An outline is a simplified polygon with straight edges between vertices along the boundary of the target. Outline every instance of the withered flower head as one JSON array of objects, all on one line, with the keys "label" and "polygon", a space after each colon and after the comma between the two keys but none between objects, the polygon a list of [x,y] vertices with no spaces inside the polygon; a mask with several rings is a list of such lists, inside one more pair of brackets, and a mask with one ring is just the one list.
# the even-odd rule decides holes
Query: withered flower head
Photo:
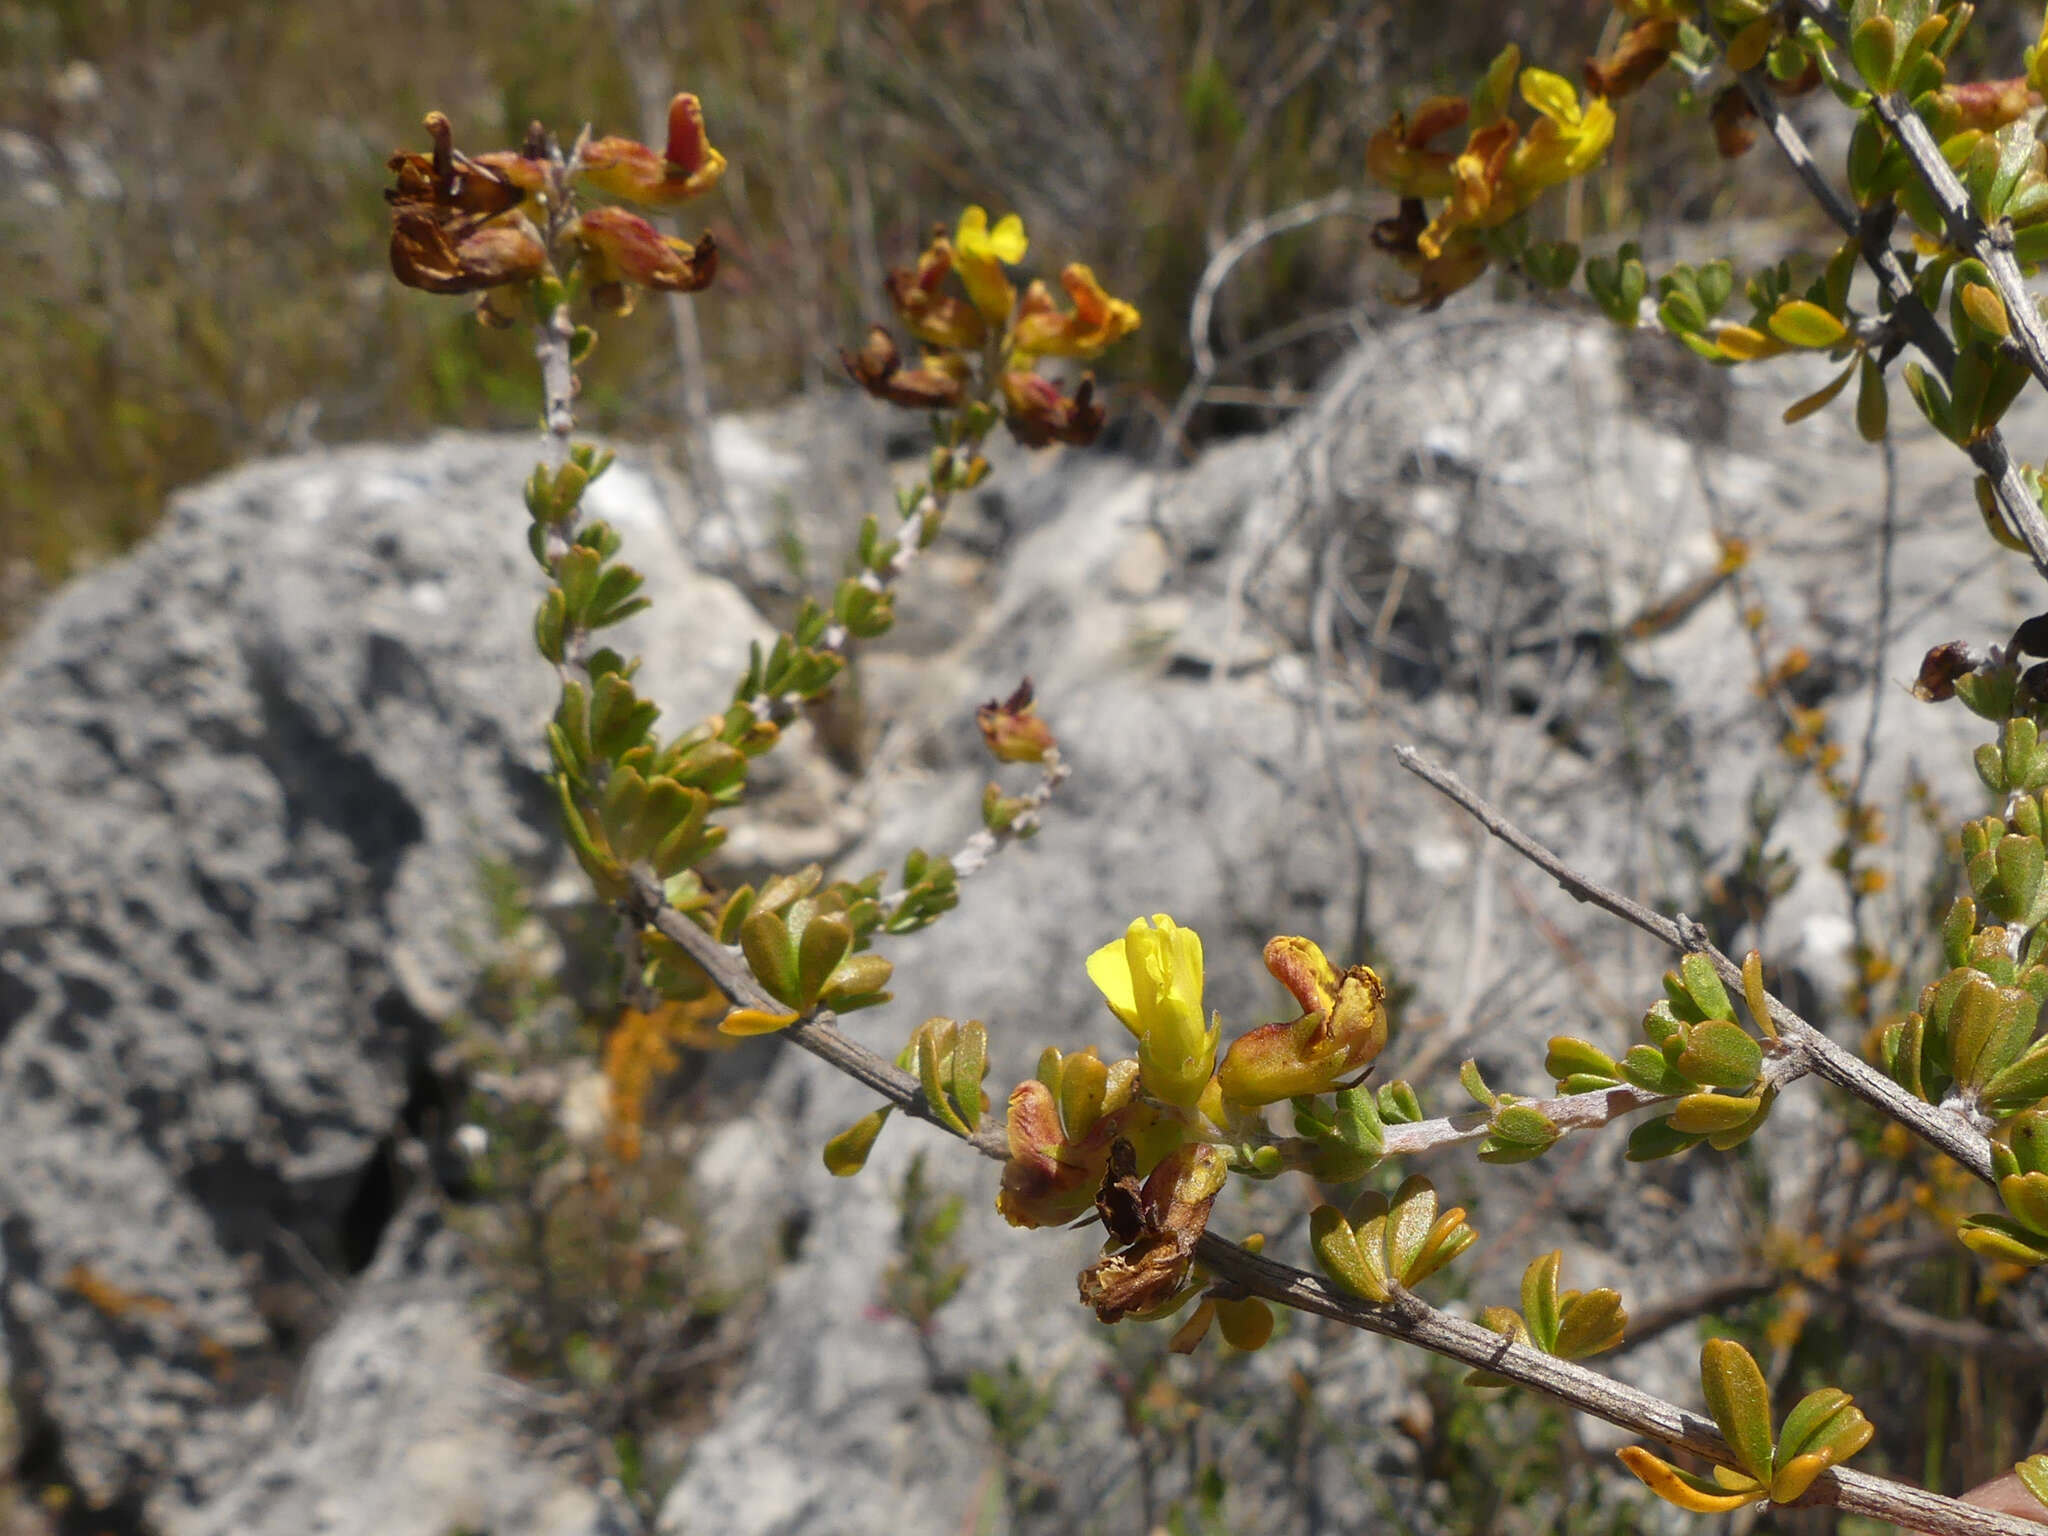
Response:
[{"label": "withered flower head", "polygon": [[519,207],[529,190],[539,190],[540,167],[517,155],[501,152],[473,159],[454,149],[452,125],[444,113],[429,112],[423,122],[435,146],[430,153],[398,152],[386,161],[396,180],[384,197],[397,208],[427,209],[442,217],[467,215],[483,220]]},{"label": "withered flower head", "polygon": [[1007,410],[1006,424],[1014,439],[1022,446],[1036,448],[1057,441],[1083,447],[1093,442],[1104,424],[1104,411],[1094,403],[1093,375],[1084,375],[1072,398],[1063,395],[1051,381],[1030,370],[1009,370],[1002,375],[1000,383]]},{"label": "withered flower head", "polygon": [[1976,669],[1982,659],[1973,654],[1970,647],[1962,641],[1951,641],[1934,647],[1925,655],[1912,690],[1915,697],[1925,702],[1940,702],[1955,697],[1956,683]]},{"label": "withered flower head", "polygon": [[1035,713],[1032,682],[1027,677],[1007,700],[986,702],[977,709],[976,720],[988,749],[998,760],[1008,762],[1040,762],[1058,745],[1048,725]]},{"label": "withered flower head", "polygon": [[1588,89],[1595,94],[1613,98],[1625,97],[1645,84],[1668,62],[1678,43],[1679,21],[1674,16],[1648,19],[1638,24],[1622,37],[1614,52],[1604,60],[1588,59],[1583,71]]},{"label": "withered flower head", "polygon": [[965,383],[957,358],[928,357],[917,370],[904,370],[897,344],[884,327],[872,327],[859,352],[841,350],[842,366],[857,385],[877,398],[906,409],[940,410],[959,404]]},{"label": "withered flower head", "polygon": [[1757,114],[1753,103],[1742,86],[1737,84],[1725,87],[1714,99],[1710,111],[1710,119],[1718,154],[1727,159],[1739,158],[1755,144]]},{"label": "withered flower head", "polygon": [[463,294],[534,279],[547,268],[547,254],[538,232],[519,210],[529,191],[538,190],[544,179],[540,163],[504,152],[474,159],[454,149],[452,125],[444,114],[433,112],[424,121],[434,146],[430,153],[400,152],[388,160],[396,183],[384,193],[394,212],[389,257],[395,276],[406,285],[437,294]]},{"label": "withered flower head", "polygon": [[524,218],[516,215],[464,229],[464,221],[447,222],[415,207],[395,208],[389,258],[395,275],[403,284],[435,294],[462,294],[536,278],[547,268],[547,254],[535,228]]},{"label": "withered flower head", "polygon": [[954,249],[951,241],[941,229],[933,237],[913,268],[894,268],[883,282],[889,301],[913,335],[934,346],[966,350],[979,347],[987,336],[987,324],[980,311],[966,299],[943,291],[944,280],[954,269]]},{"label": "withered flower head", "polygon": [[591,283],[592,299],[600,308],[623,314],[631,309],[630,284],[670,292],[692,293],[709,286],[717,270],[717,249],[708,232],[694,244],[663,234],[646,220],[621,208],[602,206],[582,212],[571,234],[583,249],[584,270]]},{"label": "withered flower head", "polygon": [[1097,1198],[1097,1209],[1113,1244],[1124,1245],[1081,1272],[1077,1282],[1081,1298],[1105,1324],[1179,1305],[1183,1300],[1196,1247],[1227,1174],[1224,1156],[1218,1148],[1202,1142],[1181,1146],[1162,1159],[1139,1187],[1135,1175],[1136,1159],[1128,1140],[1113,1145]]}]

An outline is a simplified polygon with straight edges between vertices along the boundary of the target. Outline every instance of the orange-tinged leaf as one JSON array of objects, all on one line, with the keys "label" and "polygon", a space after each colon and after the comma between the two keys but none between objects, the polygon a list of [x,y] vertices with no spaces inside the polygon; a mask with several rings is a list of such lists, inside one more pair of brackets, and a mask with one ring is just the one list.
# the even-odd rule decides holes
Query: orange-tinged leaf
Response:
[{"label": "orange-tinged leaf", "polygon": [[728,1035],[745,1037],[776,1032],[797,1021],[798,1014],[794,1012],[780,1013],[747,1008],[735,1008],[720,1022],[719,1031]]},{"label": "orange-tinged leaf", "polygon": [[1977,283],[1965,283],[1960,294],[1960,303],[1974,325],[2001,339],[2010,334],[2010,320],[2003,303],[1992,289]]},{"label": "orange-tinged leaf", "polygon": [[1724,1492],[1705,1480],[1683,1472],[1643,1448],[1630,1446],[1616,1452],[1622,1463],[1660,1498],[1692,1513],[1725,1513],[1759,1500],[1761,1489],[1738,1493]]},{"label": "orange-tinged leaf", "polygon": [[1830,1465],[1830,1459],[1820,1454],[1810,1453],[1794,1459],[1774,1476],[1770,1489],[1771,1500],[1780,1503],[1792,1503],[1804,1494],[1821,1472]]},{"label": "orange-tinged leaf", "polygon": [[1821,389],[1789,406],[1783,413],[1783,421],[1788,425],[1797,423],[1816,413],[1830,403],[1840,394],[1856,371],[1857,365],[1852,363]]},{"label": "orange-tinged leaf", "polygon": [[1781,344],[1771,337],[1748,326],[1736,324],[1725,324],[1713,333],[1713,339],[1723,356],[1737,362],[1750,361],[1772,355],[1782,350]]}]

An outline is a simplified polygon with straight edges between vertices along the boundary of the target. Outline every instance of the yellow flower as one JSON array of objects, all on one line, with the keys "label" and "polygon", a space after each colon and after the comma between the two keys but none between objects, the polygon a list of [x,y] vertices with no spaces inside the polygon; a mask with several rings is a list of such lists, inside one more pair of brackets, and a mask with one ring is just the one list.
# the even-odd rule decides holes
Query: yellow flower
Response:
[{"label": "yellow flower", "polygon": [[1523,71],[1518,82],[1525,101],[1543,115],[1511,157],[1506,177],[1520,195],[1523,205],[1543,188],[1579,176],[1596,164],[1613,140],[1616,119],[1613,108],[1604,96],[1595,96],[1582,107],[1576,89],[1563,77],[1532,67]]},{"label": "yellow flower", "polygon": [[1015,344],[1020,353],[1092,358],[1139,327],[1140,315],[1132,304],[1109,296],[1086,265],[1074,263],[1063,269],[1059,280],[1075,305],[1070,313],[1059,310],[1042,282],[1033,282],[1027,290],[1016,327]]},{"label": "yellow flower", "polygon": [[954,263],[978,311],[992,324],[1000,325],[1008,319],[1016,294],[1002,266],[1021,262],[1029,246],[1021,218],[1014,213],[1005,216],[990,230],[985,210],[977,204],[965,209],[959,221],[953,243]]},{"label": "yellow flower", "polygon": [[1195,931],[1177,926],[1169,916],[1134,919],[1123,937],[1101,947],[1088,958],[1087,969],[1112,1011],[1138,1039],[1140,1072],[1145,1089],[1160,1101],[1191,1108],[1199,1099],[1213,1072],[1221,1021],[1205,1021],[1202,1004],[1203,967],[1201,941]]},{"label": "yellow flower", "polygon": [[1304,1009],[1298,1019],[1260,1026],[1235,1039],[1216,1077],[1224,1102],[1253,1106],[1329,1091],[1346,1077],[1370,1065],[1384,1047],[1388,1033],[1384,985],[1372,969],[1358,965],[1340,973],[1312,940],[1283,935],[1268,942],[1264,955],[1266,966]]}]

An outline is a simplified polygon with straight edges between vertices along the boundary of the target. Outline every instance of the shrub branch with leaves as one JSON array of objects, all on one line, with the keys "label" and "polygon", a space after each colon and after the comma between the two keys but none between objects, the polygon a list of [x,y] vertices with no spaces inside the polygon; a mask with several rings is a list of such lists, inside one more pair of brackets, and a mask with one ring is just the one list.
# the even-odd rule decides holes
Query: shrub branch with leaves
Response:
[{"label": "shrub branch with leaves", "polygon": [[[1003,1165],[997,1206],[1016,1227],[1099,1223],[1107,1241],[1078,1290],[1104,1323],[1187,1314],[1172,1347],[1261,1347],[1285,1306],[1400,1339],[1467,1365],[1475,1388],[1527,1387],[1711,1466],[1705,1476],[1634,1446],[1621,1459],[1656,1494],[1689,1511],[1815,1503],[1932,1532],[2023,1534],[2041,1527],[1847,1467],[1874,1429],[1842,1390],[1811,1391],[1774,1428],[1767,1380],[1741,1344],[1713,1338],[1701,1353],[1705,1417],[1618,1383],[1579,1363],[1621,1342],[1628,1316],[1615,1290],[1561,1291],[1558,1253],[1529,1263],[1519,1301],[1466,1321],[1417,1294],[1476,1240],[1475,1229],[1420,1176],[1312,1211],[1307,1248],[1321,1277],[1209,1229],[1225,1185],[1299,1171],[1324,1186],[1354,1185],[1389,1159],[1470,1143],[1484,1162],[1524,1162],[1645,1109],[1627,1144],[1633,1161],[1728,1150],[1763,1132],[1779,1095],[1808,1076],[1833,1083],[1985,1184],[2001,1207],[1961,1219],[1957,1236],[1975,1253],[2022,1266],[2048,1263],[2048,1040],[2036,1034],[2048,977],[2048,660],[2048,617],[1997,644],[1960,640],[1929,655],[1916,692],[1930,703],[1953,698],[1995,726],[1975,765],[1998,809],[1961,827],[1968,886],[1941,930],[1947,968],[1862,1061],[1768,993],[1762,957],[1721,954],[1702,927],[1604,888],[1522,833],[1448,771],[1403,748],[1399,760],[1563,887],[1664,942],[1679,958],[1630,1045],[1552,1039],[1546,1096],[1496,1091],[1469,1061],[1459,1077],[1477,1110],[1431,1118],[1407,1082],[1365,1083],[1388,1044],[1387,987],[1366,965],[1338,966],[1307,936],[1273,937],[1263,959],[1301,1012],[1236,1034],[1205,1006],[1202,939],[1164,914],[1138,918],[1086,958],[1086,970],[1131,1041],[1128,1059],[1046,1045],[1035,1076],[992,1099],[983,1023],[927,1019],[891,1063],[840,1032],[837,1015],[889,1000],[889,943],[950,911],[964,879],[1037,824],[1069,770],[1027,684],[977,714],[993,758],[1036,769],[1035,782],[984,792],[982,829],[951,857],[909,850],[899,873],[828,881],[816,866],[727,890],[702,871],[751,775],[798,709],[832,688],[853,646],[890,629],[897,579],[938,535],[952,501],[992,473],[982,447],[999,423],[1025,448],[1091,442],[1105,419],[1092,375],[1061,370],[1097,357],[1140,323],[1081,263],[1017,288],[1029,245],[1021,221],[970,207],[884,285],[900,331],[880,326],[842,357],[850,379],[877,399],[930,416],[934,443],[922,475],[860,529],[857,569],[751,660],[725,711],[663,737],[629,660],[599,636],[649,602],[613,528],[583,516],[582,495],[609,457],[574,441],[575,366],[640,288],[692,294],[715,279],[716,247],[664,235],[621,203],[667,209],[711,191],[724,169],[694,97],[676,96],[662,149],[583,132],[568,149],[537,124],[518,150],[464,155],[445,116],[428,116],[429,152],[394,155],[392,266],[400,280],[435,293],[473,294],[484,322],[533,326],[550,448],[527,485],[532,552],[547,584],[534,635],[561,688],[547,734],[555,796],[573,852],[621,925],[630,1005],[722,1007],[725,1034],[776,1033],[874,1090],[882,1103],[823,1148],[834,1175],[858,1173],[892,1112],[921,1118]],[[1947,70],[1974,10],[1956,0],[1615,0],[1619,41],[1572,81],[1503,51],[1467,97],[1429,97],[1372,138],[1366,168],[1399,202],[1371,239],[1413,276],[1410,301],[1436,307],[1493,268],[1585,298],[1621,327],[1659,330],[1715,364],[1749,366],[1789,352],[1826,352],[1842,365],[1831,383],[1786,410],[1797,422],[1857,383],[1856,425],[1867,440],[1886,436],[1894,370],[1923,416],[1970,457],[1989,535],[2048,570],[2040,470],[2013,457],[1999,423],[2029,381],[2048,385],[2048,323],[2024,279],[2048,254],[2048,155],[2033,126],[2048,79],[2048,27],[2012,79],[1952,83]],[[1721,154],[1747,153],[1759,122],[1845,239],[1811,282],[1783,263],[1742,280],[1727,261],[1650,273],[1633,245],[1599,257],[1530,234],[1550,194],[1599,166],[1615,133],[1614,101],[1661,78],[1703,100]],[[1781,99],[1826,89],[1854,117],[1841,194],[1786,117]],[[2035,1498],[2048,1494],[2048,1457],[2015,1469]]]}]

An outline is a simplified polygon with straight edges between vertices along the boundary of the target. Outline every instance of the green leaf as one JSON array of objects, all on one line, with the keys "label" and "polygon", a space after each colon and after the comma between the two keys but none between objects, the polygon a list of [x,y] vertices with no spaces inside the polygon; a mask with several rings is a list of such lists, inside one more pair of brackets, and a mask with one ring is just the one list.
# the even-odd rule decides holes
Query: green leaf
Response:
[{"label": "green leaf", "polygon": [[893,972],[893,964],[887,959],[871,952],[851,954],[836,968],[821,994],[820,1001],[842,1014],[888,1002],[891,995],[883,990]]},{"label": "green leaf", "polygon": [[1710,1412],[1732,1452],[1739,1468],[1761,1483],[1768,1483],[1773,1471],[1773,1447],[1769,1388],[1755,1361],[1739,1343],[1728,1339],[1711,1339],[1703,1346],[1700,1365],[1702,1389]]},{"label": "green leaf", "polygon": [[852,949],[853,935],[850,924],[837,914],[817,914],[804,924],[798,944],[799,1007],[809,1007],[817,1001],[832,974]]},{"label": "green leaf", "polygon": [[1437,1221],[1438,1203],[1433,1185],[1424,1175],[1412,1175],[1399,1187],[1390,1206],[1387,1246],[1389,1272],[1406,1283],[1422,1257],[1432,1228]]},{"label": "green leaf", "polygon": [[1483,1108],[1491,1109],[1498,1098],[1487,1086],[1475,1059],[1468,1058],[1461,1063],[1459,1074],[1460,1085]]},{"label": "green leaf", "polygon": [[1544,1353],[1555,1353],[1559,1326],[1558,1278],[1562,1251],[1554,1250],[1533,1260],[1525,1270],[1521,1286],[1522,1314],[1526,1321],[1531,1338]]},{"label": "green leaf", "polygon": [[1669,1116],[1644,1122],[1631,1131],[1625,1154],[1628,1161],[1644,1162],[1680,1154],[1690,1150],[1706,1138],[1702,1135],[1682,1133],[1672,1126]]},{"label": "green leaf", "polygon": [[2029,1172],[2005,1177],[1999,1183],[2000,1196],[2009,1213],[2033,1233],[2048,1236],[2048,1173]]},{"label": "green leaf", "polygon": [[1917,363],[1907,363],[1901,374],[1911,396],[1929,422],[1940,433],[1953,439],[1957,435],[1947,388]]},{"label": "green leaf", "polygon": [[561,587],[551,586],[536,611],[534,632],[537,649],[545,659],[557,665],[563,663],[567,618],[567,608]]},{"label": "green leaf", "polygon": [[978,1128],[985,1108],[983,1081],[988,1071],[987,1037],[986,1026],[979,1020],[968,1020],[960,1026],[955,1038],[952,1060],[953,1072],[951,1094],[970,1130]]},{"label": "green leaf", "polygon": [[1770,316],[1767,323],[1771,333],[1787,345],[1809,349],[1827,349],[1839,344],[1848,333],[1841,320],[1818,305],[1804,300],[1791,300],[1780,305]]},{"label": "green leaf", "polygon": [[1759,1043],[1737,1024],[1717,1019],[1689,1028],[1686,1045],[1673,1064],[1677,1072],[1695,1084],[1734,1089],[1746,1088],[1755,1081],[1761,1066],[1762,1055]]},{"label": "green leaf", "polygon": [[1424,1117],[1419,1099],[1411,1086],[1406,1081],[1396,1080],[1380,1087],[1377,1093],[1377,1102],[1382,1120],[1388,1124],[1406,1124],[1419,1123]]},{"label": "green leaf", "polygon": [[1662,1052],[1652,1045],[1639,1045],[1631,1048],[1621,1064],[1621,1072],[1631,1084],[1647,1092],[1672,1095],[1682,1094],[1692,1086],[1691,1082],[1680,1074]]},{"label": "green leaf", "polygon": [[2048,1110],[2033,1109],[2014,1116],[2008,1128],[2008,1142],[2018,1168],[2027,1172],[2048,1172]]},{"label": "green leaf", "polygon": [[1688,953],[1681,962],[1681,974],[1687,990],[1706,1019],[1731,1020],[1735,1018],[1734,1009],[1711,960],[1704,953]]},{"label": "green leaf", "polygon": [[1384,1124],[1370,1090],[1359,1086],[1339,1091],[1335,1096],[1335,1111],[1332,1126],[1335,1137],[1345,1148],[1357,1154],[1377,1160],[1384,1152]]},{"label": "green leaf", "polygon": [[1570,1298],[1563,1306],[1556,1338],[1552,1353],[1563,1359],[1583,1359],[1615,1347],[1623,1341],[1627,1319],[1619,1293],[1609,1288],[1600,1288]]},{"label": "green leaf", "polygon": [[740,941],[742,952],[754,976],[772,997],[790,1007],[799,1007],[800,992],[797,963],[787,926],[778,911],[757,909],[740,925]]},{"label": "green leaf", "polygon": [[1695,1136],[1710,1136],[1717,1133],[1733,1131],[1747,1123],[1762,1105],[1761,1097],[1738,1097],[1713,1093],[1695,1093],[1681,1099],[1669,1118],[1670,1125],[1678,1133]]},{"label": "green leaf", "polygon": [[1985,1258],[2032,1267],[2048,1261],[2048,1238],[2031,1231],[2009,1217],[1979,1214],[1966,1217],[1957,1227],[1957,1237],[1970,1250]]},{"label": "green leaf", "polygon": [[2048,1508],[2048,1454],[2036,1454],[2016,1464],[2012,1470],[2037,1502]]},{"label": "green leaf", "polygon": [[945,1091],[947,1074],[941,1055],[941,1026],[950,1026],[950,1020],[931,1019],[917,1032],[918,1074],[927,1104],[938,1121],[963,1135],[972,1133]]},{"label": "green leaf", "polygon": [[1880,167],[1885,157],[1886,141],[1875,114],[1866,114],[1858,118],[1850,140],[1847,161],[1847,171],[1851,195],[1860,207],[1867,207],[1880,195],[1876,185]]},{"label": "green leaf", "polygon": [[1871,89],[1880,93],[1887,93],[1894,87],[1899,60],[1900,44],[1897,28],[1888,16],[1872,15],[1856,27],[1851,36],[1850,54],[1859,74]]},{"label": "green leaf", "polygon": [[1675,289],[1664,298],[1657,311],[1659,320],[1666,330],[1680,336],[1695,335],[1704,330],[1708,318],[1696,297],[1682,290]]},{"label": "green leaf", "polygon": [[1562,290],[1570,284],[1580,259],[1579,246],[1566,242],[1538,242],[1530,245],[1520,258],[1523,270],[1540,286],[1553,291]]},{"label": "green leaf", "polygon": [[1734,283],[1732,264],[1721,258],[1698,267],[1696,276],[1698,297],[1709,316],[1718,315],[1732,295]]},{"label": "green leaf", "polygon": [[1562,1134],[1558,1126],[1533,1105],[1524,1102],[1500,1107],[1493,1118],[1489,1128],[1492,1135],[1508,1142],[1540,1151],[1554,1144]]},{"label": "green leaf", "polygon": [[829,1140],[823,1150],[823,1162],[834,1177],[849,1177],[862,1169],[890,1113],[888,1106],[869,1113]]},{"label": "green leaf", "polygon": [[1391,1298],[1383,1268],[1377,1264],[1369,1264],[1353,1229],[1336,1208],[1324,1204],[1311,1213],[1310,1228],[1311,1246],[1319,1265],[1330,1278],[1346,1290],[1369,1301],[1384,1304]]},{"label": "green leaf", "polygon": [[1857,372],[1857,364],[1852,362],[1823,387],[1787,407],[1781,416],[1786,425],[1795,424],[1815,414],[1833,401]]}]

